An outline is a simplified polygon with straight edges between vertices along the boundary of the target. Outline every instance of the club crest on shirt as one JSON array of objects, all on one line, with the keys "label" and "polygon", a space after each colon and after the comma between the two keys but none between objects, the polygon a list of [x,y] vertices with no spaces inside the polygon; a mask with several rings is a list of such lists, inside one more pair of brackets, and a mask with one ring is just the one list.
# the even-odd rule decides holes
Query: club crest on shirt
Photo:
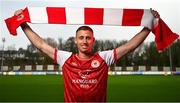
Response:
[{"label": "club crest on shirt", "polygon": [[100,66],[100,62],[97,60],[93,60],[91,63],[91,67],[96,68]]}]

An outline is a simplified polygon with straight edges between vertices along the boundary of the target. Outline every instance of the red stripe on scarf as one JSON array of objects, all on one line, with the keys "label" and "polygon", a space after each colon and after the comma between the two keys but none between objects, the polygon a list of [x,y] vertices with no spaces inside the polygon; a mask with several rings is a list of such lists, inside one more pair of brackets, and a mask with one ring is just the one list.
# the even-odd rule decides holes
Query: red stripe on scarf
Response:
[{"label": "red stripe on scarf", "polygon": [[145,10],[139,9],[132,9],[134,10],[130,9],[123,9],[123,13],[122,26],[137,26],[141,25],[141,21],[144,11]]},{"label": "red stripe on scarf", "polygon": [[84,10],[84,14],[85,18],[84,18],[85,20],[85,24],[91,24],[102,25],[103,23],[103,19],[104,9],[102,8],[85,8]]},{"label": "red stripe on scarf", "polygon": [[66,15],[65,8],[55,7],[48,7],[46,8],[48,17],[48,23],[53,24],[66,24]]}]

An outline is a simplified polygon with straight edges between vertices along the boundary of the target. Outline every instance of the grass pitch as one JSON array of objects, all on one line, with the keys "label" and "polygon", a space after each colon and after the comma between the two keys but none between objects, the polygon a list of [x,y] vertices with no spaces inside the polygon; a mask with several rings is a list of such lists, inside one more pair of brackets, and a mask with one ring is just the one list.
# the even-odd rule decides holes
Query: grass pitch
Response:
[{"label": "grass pitch", "polygon": [[[107,101],[110,102],[179,102],[180,100],[180,76],[155,76],[133,75],[129,75],[127,76],[109,76],[108,80],[107,97]],[[62,76],[60,75],[45,75],[47,76],[41,75],[21,75],[17,76],[0,76],[0,102],[63,102],[63,83]]]}]

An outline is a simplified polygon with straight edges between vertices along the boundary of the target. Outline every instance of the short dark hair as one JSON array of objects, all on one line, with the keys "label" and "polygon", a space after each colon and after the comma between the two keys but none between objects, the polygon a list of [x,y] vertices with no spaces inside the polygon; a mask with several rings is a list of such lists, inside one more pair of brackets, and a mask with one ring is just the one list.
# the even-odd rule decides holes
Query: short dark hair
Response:
[{"label": "short dark hair", "polygon": [[91,27],[87,26],[83,26],[79,27],[76,31],[76,35],[78,31],[83,30],[87,30],[92,32],[93,34],[93,31]]}]

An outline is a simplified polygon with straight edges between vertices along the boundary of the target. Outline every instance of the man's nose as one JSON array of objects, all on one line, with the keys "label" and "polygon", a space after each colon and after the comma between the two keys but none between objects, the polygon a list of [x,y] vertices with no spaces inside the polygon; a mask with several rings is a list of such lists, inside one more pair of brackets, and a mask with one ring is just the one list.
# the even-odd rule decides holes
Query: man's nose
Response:
[{"label": "man's nose", "polygon": [[85,37],[83,40],[83,43],[87,43],[87,39]]}]

